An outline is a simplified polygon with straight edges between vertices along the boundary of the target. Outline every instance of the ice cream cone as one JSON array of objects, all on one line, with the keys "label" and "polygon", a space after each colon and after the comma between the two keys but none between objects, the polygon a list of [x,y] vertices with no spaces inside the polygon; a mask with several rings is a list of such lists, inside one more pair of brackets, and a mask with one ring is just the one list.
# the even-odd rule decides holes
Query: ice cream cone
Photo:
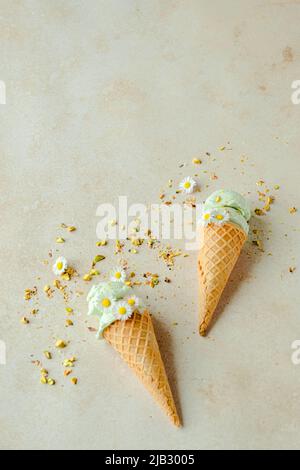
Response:
[{"label": "ice cream cone", "polygon": [[210,326],[216,309],[222,294],[225,288],[247,238],[247,234],[239,227],[231,223],[227,223],[223,225],[211,224],[201,227],[202,235],[201,247],[199,257],[199,263],[201,298],[200,325],[200,335],[205,336]]},{"label": "ice cream cone", "polygon": [[136,311],[131,318],[126,321],[117,321],[112,324],[104,331],[103,335],[105,339],[119,354],[122,358],[136,374],[174,424],[179,427],[181,425],[172,394],[156,338],[150,314],[147,311],[142,315]]}]

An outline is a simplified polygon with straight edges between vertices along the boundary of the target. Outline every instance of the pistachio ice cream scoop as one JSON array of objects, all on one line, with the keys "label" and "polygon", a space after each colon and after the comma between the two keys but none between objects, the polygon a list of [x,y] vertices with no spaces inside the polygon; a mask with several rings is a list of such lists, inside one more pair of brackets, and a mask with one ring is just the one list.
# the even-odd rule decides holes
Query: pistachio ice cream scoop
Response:
[{"label": "pistachio ice cream scoop", "polygon": [[227,222],[230,222],[242,228],[248,236],[249,230],[249,223],[251,216],[251,211],[249,203],[243,196],[236,192],[231,190],[218,190],[208,197],[203,208],[203,224],[215,223],[221,225]]}]

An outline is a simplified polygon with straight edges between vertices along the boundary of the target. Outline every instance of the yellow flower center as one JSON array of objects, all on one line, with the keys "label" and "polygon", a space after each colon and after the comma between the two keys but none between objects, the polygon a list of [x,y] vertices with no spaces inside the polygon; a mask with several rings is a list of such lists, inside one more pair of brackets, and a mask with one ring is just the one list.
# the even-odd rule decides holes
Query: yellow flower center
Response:
[{"label": "yellow flower center", "polygon": [[120,307],[119,309],[119,313],[120,315],[124,315],[128,312],[127,311],[125,307]]},{"label": "yellow flower center", "polygon": [[220,214],[219,213],[216,217],[216,219],[221,221],[224,220],[224,216]]},{"label": "yellow flower center", "polygon": [[121,276],[121,272],[117,272],[116,274],[115,272],[115,278],[119,280],[120,278],[121,280],[122,274]]},{"label": "yellow flower center", "polygon": [[223,199],[219,196],[217,197],[216,197],[215,201],[216,203],[220,203],[222,200]]},{"label": "yellow flower center", "polygon": [[191,187],[191,183],[190,182],[186,182],[184,185],[185,190],[186,189],[190,189]]},{"label": "yellow flower center", "polygon": [[204,220],[206,220],[206,221],[210,219],[210,213],[209,215],[208,213],[204,215]]},{"label": "yellow flower center", "polygon": [[102,305],[104,308],[109,308],[111,306],[111,302],[110,299],[106,298],[104,300],[103,298]]},{"label": "yellow flower center", "polygon": [[63,268],[63,263],[62,262],[58,262],[57,264],[57,268],[60,272]]},{"label": "yellow flower center", "polygon": [[130,306],[134,306],[135,304],[135,299],[131,298],[133,299],[129,299],[128,302],[128,303]]}]

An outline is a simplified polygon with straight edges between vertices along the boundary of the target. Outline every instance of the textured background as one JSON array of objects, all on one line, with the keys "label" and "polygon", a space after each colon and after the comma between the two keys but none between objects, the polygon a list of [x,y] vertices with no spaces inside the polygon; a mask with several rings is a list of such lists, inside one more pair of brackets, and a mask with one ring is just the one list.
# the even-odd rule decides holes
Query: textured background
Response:
[{"label": "textured background", "polygon": [[[7,84],[7,104],[0,106],[1,250],[1,308],[0,338],[7,343],[7,366],[0,366],[0,447],[4,449],[106,449],[289,448],[299,446],[300,368],[291,363],[291,343],[300,336],[299,295],[299,272],[290,275],[289,268],[299,262],[299,214],[289,215],[288,207],[299,206],[299,129],[300,107],[291,103],[291,82],[300,78],[300,33],[299,26],[300,2],[296,0],[106,0],[0,0],[0,78]],[[64,306],[59,296],[48,302],[40,291],[40,315],[26,328],[18,319],[30,310],[23,300],[23,289],[51,282],[51,270],[42,264],[51,248],[64,254],[83,275],[96,251],[96,208],[102,202],[115,202],[118,195],[128,195],[131,202],[154,203],[170,178],[176,181],[196,171],[190,162],[197,155],[205,161],[199,172],[203,191],[197,200],[202,200],[215,188],[228,186],[247,194],[254,208],[257,204],[257,180],[264,179],[270,187],[281,185],[273,211],[259,223],[265,234],[265,254],[259,253],[248,245],[222,303],[226,307],[207,340],[197,337],[198,288],[195,255],[178,260],[176,269],[170,274],[153,253],[146,250],[128,258],[133,270],[157,272],[171,276],[173,284],[144,289],[148,304],[157,319],[156,328],[172,386],[185,423],[181,431],[172,428],[137,381],[107,346],[97,342],[87,328],[84,296],[76,302],[76,328],[64,331]],[[62,378],[58,354],[50,367],[58,383],[54,388],[39,385],[39,372],[30,361],[42,358],[42,352],[52,346],[54,339],[63,335],[72,341],[68,351],[79,356],[76,374],[80,380],[77,389]],[[60,222],[72,223],[79,227],[62,248],[55,245]],[[114,256],[109,254],[103,270],[116,264]],[[224,144],[232,149],[221,153],[217,149]],[[209,175],[215,172],[220,180],[211,182]],[[211,152],[212,158],[205,158],[205,152]]]}]

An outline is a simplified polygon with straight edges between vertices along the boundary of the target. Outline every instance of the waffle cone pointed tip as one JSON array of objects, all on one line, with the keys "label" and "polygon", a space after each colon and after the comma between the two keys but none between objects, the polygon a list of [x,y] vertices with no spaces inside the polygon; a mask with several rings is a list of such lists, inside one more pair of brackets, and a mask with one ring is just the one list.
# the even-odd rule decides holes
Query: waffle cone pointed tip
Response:
[{"label": "waffle cone pointed tip", "polygon": [[207,327],[205,323],[203,322],[200,324],[199,331],[200,336],[205,337],[207,336]]}]

